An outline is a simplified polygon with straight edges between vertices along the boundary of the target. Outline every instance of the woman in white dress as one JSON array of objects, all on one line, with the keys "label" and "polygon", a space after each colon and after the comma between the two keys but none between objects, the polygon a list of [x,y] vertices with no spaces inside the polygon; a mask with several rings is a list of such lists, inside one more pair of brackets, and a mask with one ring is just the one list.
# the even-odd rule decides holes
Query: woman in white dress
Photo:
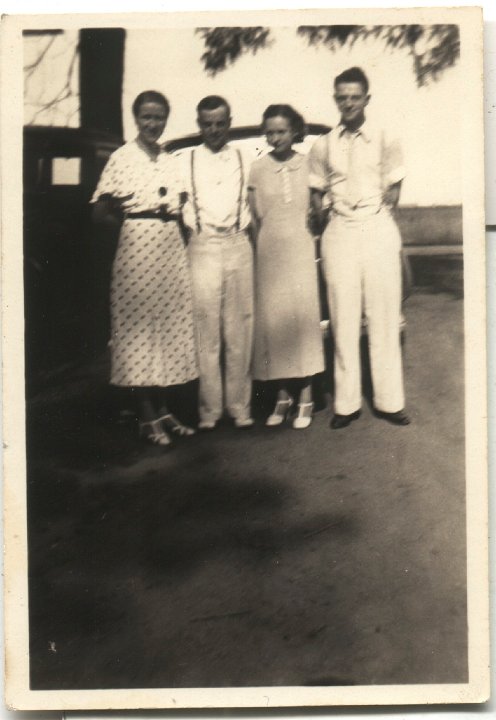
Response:
[{"label": "woman in white dress", "polygon": [[257,237],[255,263],[256,272],[255,335],[253,378],[260,380],[277,380],[278,392],[276,406],[266,422],[268,426],[281,425],[294,403],[289,391],[289,381],[297,378],[300,387],[297,414],[293,421],[294,429],[306,429],[312,421],[312,376],[324,370],[323,346],[321,337],[317,271],[315,260],[314,239],[308,228],[309,194],[307,157],[294,150],[293,143],[303,141],[304,119],[290,105],[270,105],[264,112],[262,127],[272,151],[252,164],[248,184],[250,205]]},{"label": "woman in white dress", "polygon": [[194,335],[190,281],[186,252],[179,225],[183,191],[176,159],[162,151],[158,141],[164,131],[169,113],[169,103],[163,95],[154,91],[147,91],[138,95],[132,107],[138,131],[137,137],[114,152],[104,169],[93,197],[93,218],[97,222],[121,226],[118,246],[112,269],[111,296],[111,384],[132,388],[137,399],[141,436],[153,444],[168,447],[171,443],[170,433],[189,436],[195,432],[177,420],[167,409],[164,388],[194,380],[198,375],[197,359]]}]

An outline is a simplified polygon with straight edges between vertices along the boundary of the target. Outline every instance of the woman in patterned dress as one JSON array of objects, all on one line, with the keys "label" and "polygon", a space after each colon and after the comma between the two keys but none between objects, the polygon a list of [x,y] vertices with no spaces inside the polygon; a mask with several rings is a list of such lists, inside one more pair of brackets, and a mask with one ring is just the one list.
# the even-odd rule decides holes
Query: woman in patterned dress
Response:
[{"label": "woman in patterned dress", "polygon": [[121,225],[118,246],[112,269],[111,296],[111,384],[132,388],[137,399],[141,436],[156,445],[167,446],[171,443],[169,432],[189,436],[195,432],[179,422],[167,409],[164,388],[192,381],[198,376],[189,273],[186,252],[178,224],[183,191],[176,159],[161,150],[158,141],[164,131],[169,113],[169,103],[163,95],[154,91],[147,91],[138,95],[133,105],[133,112],[138,131],[138,136],[115,151],[105,167],[93,197],[93,217],[96,222]]},{"label": "woman in patterned dress", "polygon": [[250,205],[257,237],[255,270],[256,290],[253,378],[260,380],[276,380],[278,387],[276,407],[265,423],[269,426],[281,425],[294,403],[288,389],[290,380],[297,379],[300,390],[296,417],[292,420],[294,429],[304,429],[311,424],[313,410],[311,377],[324,370],[323,346],[321,337],[317,271],[315,261],[314,239],[307,226],[309,207],[308,166],[306,157],[293,149],[293,143],[302,141],[304,134],[304,119],[290,105],[270,105],[264,112],[262,126],[272,151],[252,164],[248,185]]}]

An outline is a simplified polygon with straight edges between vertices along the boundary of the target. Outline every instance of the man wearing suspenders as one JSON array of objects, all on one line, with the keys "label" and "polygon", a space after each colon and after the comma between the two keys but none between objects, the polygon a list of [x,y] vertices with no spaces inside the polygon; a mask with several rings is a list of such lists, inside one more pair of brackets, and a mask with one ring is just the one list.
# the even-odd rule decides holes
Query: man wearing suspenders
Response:
[{"label": "man wearing suspenders", "polygon": [[332,429],[342,429],[360,416],[361,393],[359,344],[362,309],[367,319],[375,414],[396,425],[408,425],[410,420],[404,409],[404,398],[400,333],[401,295],[401,238],[391,211],[397,204],[405,172],[399,141],[365,118],[365,108],[369,101],[367,78],[361,69],[354,67],[335,78],[335,100],[341,115],[340,123],[328,134],[317,139],[310,153],[310,183],[314,211],[324,225],[326,219],[322,202],[323,195],[328,192],[331,198],[330,219],[322,235],[322,254],[335,348],[335,413],[331,423]]},{"label": "man wearing suspenders", "polygon": [[[250,368],[252,356],[253,328],[253,250],[248,234],[250,220],[246,187],[249,165],[238,149],[232,147],[227,141],[231,121],[230,108],[226,100],[217,96],[209,96],[202,99],[197,107],[197,120],[204,144],[192,149],[183,159],[183,169],[189,198],[183,209],[184,221],[190,230],[189,249],[194,311],[198,346],[200,374],[199,405],[199,429],[212,430],[226,409],[238,428],[253,426],[250,410],[251,398],[251,381]],[[224,348],[224,363],[220,360]]]}]

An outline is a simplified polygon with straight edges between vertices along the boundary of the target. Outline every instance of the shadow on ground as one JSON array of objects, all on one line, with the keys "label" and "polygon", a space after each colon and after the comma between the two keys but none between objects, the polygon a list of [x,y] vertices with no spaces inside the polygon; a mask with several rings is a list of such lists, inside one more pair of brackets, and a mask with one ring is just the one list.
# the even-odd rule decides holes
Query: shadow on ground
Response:
[{"label": "shadow on ground", "polygon": [[[348,685],[467,682],[467,656],[463,369],[463,314],[458,292],[460,273],[447,281],[450,292],[418,286],[405,304],[406,328],[404,355],[408,407],[414,423],[407,428],[393,427],[375,418],[365,402],[361,418],[343,433],[329,431],[329,376],[319,378],[320,407],[309,430],[297,433],[287,425],[270,431],[262,425],[274,388],[256,386],[256,427],[241,432],[226,421],[214,432],[179,441],[172,453],[141,445],[133,422],[117,423],[123,403],[107,386],[108,357],[69,371],[31,399],[27,407],[30,664],[32,689],[65,689],[298,685]],[[172,401],[194,416],[194,383]]]}]

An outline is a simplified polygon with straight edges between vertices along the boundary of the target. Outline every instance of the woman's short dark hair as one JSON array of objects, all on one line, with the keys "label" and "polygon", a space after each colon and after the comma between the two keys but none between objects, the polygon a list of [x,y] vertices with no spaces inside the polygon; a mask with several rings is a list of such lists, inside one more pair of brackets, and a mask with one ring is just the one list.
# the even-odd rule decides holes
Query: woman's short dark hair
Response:
[{"label": "woman's short dark hair", "polygon": [[369,82],[367,77],[364,72],[361,68],[355,66],[346,70],[336,77],[334,81],[334,88],[336,89],[337,85],[341,83],[358,83],[362,84],[365,94],[367,94],[369,89]]},{"label": "woman's short dark hair", "polygon": [[296,142],[303,142],[306,132],[305,122],[301,114],[296,111],[293,107],[287,104],[274,104],[267,107],[263,114],[262,123],[262,129],[268,119],[276,117],[282,117],[287,119],[295,135],[294,140]]},{"label": "woman's short dark hair", "polygon": [[197,111],[198,115],[201,111],[210,111],[218,109],[220,107],[224,107],[227,109],[229,117],[231,114],[231,110],[229,104],[223,97],[216,95],[210,95],[201,99],[197,106]]},{"label": "woman's short dark hair", "polygon": [[162,105],[165,110],[167,118],[170,112],[170,105],[166,97],[162,93],[152,90],[148,90],[139,94],[133,102],[132,109],[134,117],[138,116],[141,106],[146,103],[156,103]]}]

